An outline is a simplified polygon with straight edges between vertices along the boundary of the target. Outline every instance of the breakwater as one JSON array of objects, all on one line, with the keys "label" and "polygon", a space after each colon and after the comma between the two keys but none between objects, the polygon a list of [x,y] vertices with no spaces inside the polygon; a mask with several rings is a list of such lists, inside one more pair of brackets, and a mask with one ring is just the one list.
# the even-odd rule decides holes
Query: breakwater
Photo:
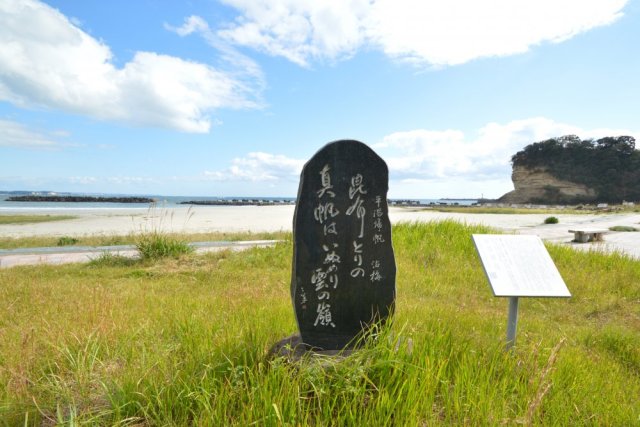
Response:
[{"label": "breakwater", "polygon": [[157,200],[151,198],[143,197],[105,197],[83,196],[65,196],[43,195],[25,195],[23,196],[12,196],[7,198],[6,201],[17,202],[69,202],[80,203],[93,202],[116,203],[153,203]]}]

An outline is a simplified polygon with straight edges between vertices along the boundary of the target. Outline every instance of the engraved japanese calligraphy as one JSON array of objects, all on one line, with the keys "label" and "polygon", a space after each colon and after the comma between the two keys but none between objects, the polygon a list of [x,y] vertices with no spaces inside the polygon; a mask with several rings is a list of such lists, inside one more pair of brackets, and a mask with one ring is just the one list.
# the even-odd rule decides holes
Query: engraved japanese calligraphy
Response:
[{"label": "engraved japanese calligraphy", "polygon": [[313,347],[327,350],[348,348],[359,334],[375,322],[387,319],[393,311],[395,296],[395,279],[396,271],[387,206],[388,170],[385,162],[363,143],[350,140],[329,143],[309,160],[302,171],[294,220],[294,250],[291,292],[296,317],[303,342]]}]

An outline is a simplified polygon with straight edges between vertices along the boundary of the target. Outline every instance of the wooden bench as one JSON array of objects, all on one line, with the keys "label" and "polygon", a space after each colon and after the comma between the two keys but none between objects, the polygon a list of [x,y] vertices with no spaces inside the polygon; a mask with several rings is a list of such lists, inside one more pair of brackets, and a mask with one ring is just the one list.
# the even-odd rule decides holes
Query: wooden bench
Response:
[{"label": "wooden bench", "polygon": [[603,229],[590,229],[586,228],[584,229],[579,229],[569,230],[570,233],[574,233],[574,242],[585,243],[595,241],[603,241],[603,235],[609,233],[609,230]]}]

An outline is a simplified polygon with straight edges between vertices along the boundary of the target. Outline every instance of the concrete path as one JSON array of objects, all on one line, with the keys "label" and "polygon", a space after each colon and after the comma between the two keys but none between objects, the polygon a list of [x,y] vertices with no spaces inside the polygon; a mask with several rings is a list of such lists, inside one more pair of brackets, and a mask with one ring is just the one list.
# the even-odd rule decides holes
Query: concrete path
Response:
[{"label": "concrete path", "polygon": [[[26,248],[9,250],[0,250],[0,268],[6,268],[23,265],[50,264],[54,265],[59,264],[88,262],[101,256],[106,253],[132,258],[139,258],[139,254],[134,245],[122,245],[116,246],[86,247],[88,246],[61,247]],[[273,247],[278,241],[276,240],[254,240],[256,241],[214,242],[198,242],[190,243],[197,253],[215,252],[225,250],[240,251],[255,247]]]},{"label": "concrete path", "polygon": [[577,250],[612,253],[616,252],[624,254],[640,260],[640,232],[610,232],[606,234],[601,242],[578,243],[573,242],[574,234],[568,231],[572,229],[589,228],[608,229],[614,226],[628,226],[640,228],[640,215],[635,214],[618,215],[617,214],[592,216],[569,216],[563,217],[559,215],[560,223],[556,224],[542,224],[532,227],[523,227],[512,231],[521,234],[536,234],[544,240],[558,244],[566,244]]},{"label": "concrete path", "polygon": [[[451,219],[462,223],[486,225],[506,233],[537,235],[544,240],[558,244],[569,245],[576,250],[604,252],[610,253],[615,252],[622,253],[640,260],[640,232],[611,232],[605,235],[603,242],[583,243],[573,243],[574,234],[568,231],[575,228],[599,228],[608,229],[613,226],[628,226],[640,228],[640,214],[636,213],[569,214],[491,214],[439,212],[421,209],[404,209],[394,211],[390,210],[390,217],[394,223],[405,221],[426,221]],[[560,221],[556,224],[544,224],[544,219],[550,216],[556,216]]]}]

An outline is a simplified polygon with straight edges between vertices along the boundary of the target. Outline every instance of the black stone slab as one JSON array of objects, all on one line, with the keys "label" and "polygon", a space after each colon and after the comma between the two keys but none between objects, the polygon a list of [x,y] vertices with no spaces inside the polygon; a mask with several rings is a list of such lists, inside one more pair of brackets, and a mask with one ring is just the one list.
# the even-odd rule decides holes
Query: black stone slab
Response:
[{"label": "black stone slab", "polygon": [[395,296],[395,280],[396,270],[387,205],[388,169],[385,162],[371,149],[360,141],[342,140],[327,144],[305,164],[301,176],[294,218],[294,250],[291,289],[291,294],[299,330],[304,343],[315,348],[330,350],[347,348],[360,333],[375,322],[387,319],[393,311]]}]

